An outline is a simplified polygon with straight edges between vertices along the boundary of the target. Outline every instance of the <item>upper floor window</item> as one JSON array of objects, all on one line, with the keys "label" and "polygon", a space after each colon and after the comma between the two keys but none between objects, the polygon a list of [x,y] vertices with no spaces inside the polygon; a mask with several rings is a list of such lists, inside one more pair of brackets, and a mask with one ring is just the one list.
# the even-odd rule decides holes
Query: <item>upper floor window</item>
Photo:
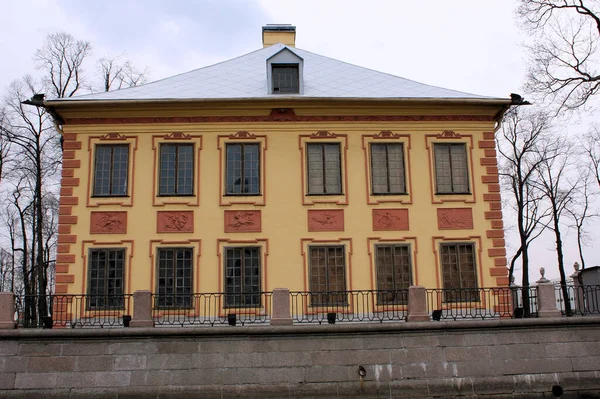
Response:
[{"label": "upper floor window", "polygon": [[93,309],[122,308],[124,304],[123,296],[124,292],[125,249],[91,249],[89,253],[89,263],[88,300],[87,304],[88,308]]},{"label": "upper floor window", "polygon": [[307,143],[307,155],[308,195],[315,194],[319,195],[328,194],[342,194],[341,165],[340,143],[328,143],[324,144],[316,143]]},{"label": "upper floor window", "polygon": [[475,249],[473,243],[446,243],[440,245],[442,273],[444,289],[446,290],[444,294],[444,301],[449,302],[479,301],[479,297],[475,257]]},{"label": "upper floor window", "polygon": [[390,303],[405,304],[407,301],[407,291],[411,283],[411,258],[409,245],[376,245],[376,269],[378,296],[378,303]]},{"label": "upper floor window", "polygon": [[156,307],[187,308],[191,308],[192,292],[192,280],[193,248],[158,248],[157,277],[157,288]]},{"label": "upper floor window", "polygon": [[235,144],[228,143],[226,146],[226,195],[260,195],[260,144],[237,143]]},{"label": "upper floor window", "polygon": [[406,193],[405,181],[403,145],[394,143],[384,143],[382,144],[371,144],[371,162],[372,184],[372,194],[402,194]]},{"label": "upper floor window", "polygon": [[311,246],[309,250],[310,272],[310,281],[311,305],[347,305],[345,270],[345,259],[344,246]]},{"label": "upper floor window", "polygon": [[467,160],[466,144],[460,143],[461,144],[454,143],[450,144],[442,143],[435,143],[434,147],[436,186],[436,194],[466,194],[470,193]]},{"label": "upper floor window", "polygon": [[261,272],[260,251],[260,247],[234,247],[225,249],[225,301],[227,307],[251,307],[260,306],[261,302]]},{"label": "upper floor window", "polygon": [[160,162],[159,185],[159,195],[172,196],[193,195],[194,163],[194,146],[191,144],[160,144]]},{"label": "upper floor window", "polygon": [[272,64],[272,94],[284,94],[286,93],[299,94],[299,68],[297,64]]},{"label": "upper floor window", "polygon": [[96,145],[95,150],[95,168],[94,173],[93,196],[127,196],[128,172],[129,145],[110,145]]}]

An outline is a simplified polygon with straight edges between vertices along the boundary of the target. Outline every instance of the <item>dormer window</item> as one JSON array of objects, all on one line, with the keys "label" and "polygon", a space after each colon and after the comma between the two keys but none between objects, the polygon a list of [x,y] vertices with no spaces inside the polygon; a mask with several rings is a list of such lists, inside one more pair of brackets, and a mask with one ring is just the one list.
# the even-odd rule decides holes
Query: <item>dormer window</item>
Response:
[{"label": "dormer window", "polygon": [[297,64],[272,64],[272,85],[273,83],[272,94],[288,93],[299,94],[299,69]]},{"label": "dormer window", "polygon": [[303,59],[296,54],[293,50],[288,47],[284,47],[266,60],[267,88],[267,93],[271,95],[286,95],[303,94]]}]

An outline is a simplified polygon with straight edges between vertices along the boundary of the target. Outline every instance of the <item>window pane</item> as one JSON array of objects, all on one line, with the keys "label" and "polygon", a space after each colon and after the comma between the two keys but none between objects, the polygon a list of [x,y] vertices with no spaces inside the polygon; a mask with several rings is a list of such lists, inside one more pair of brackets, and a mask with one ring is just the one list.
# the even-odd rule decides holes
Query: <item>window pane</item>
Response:
[{"label": "window pane", "polygon": [[372,189],[374,194],[405,193],[404,172],[403,144],[384,143],[382,144],[371,144],[371,167]]},{"label": "window pane", "polygon": [[162,248],[158,250],[158,259],[157,286],[158,295],[155,306],[160,307],[166,307],[187,308],[191,307],[192,293],[192,278],[193,250],[190,248]]},{"label": "window pane", "polygon": [[242,192],[242,169],[241,165],[242,155],[242,144],[226,144],[226,194],[238,194]]},{"label": "window pane", "polygon": [[446,291],[444,300],[448,302],[469,301],[477,301],[479,298],[474,248],[473,244],[468,243],[466,244],[443,244],[440,246],[443,280],[444,288],[451,291]]},{"label": "window pane", "polygon": [[382,291],[378,293],[378,302],[383,303],[393,303],[402,304],[406,303],[407,299],[406,291],[411,283],[411,271],[410,248],[408,245],[376,245],[376,252],[377,289]]},{"label": "window pane", "polygon": [[124,271],[125,251],[122,249],[98,249],[89,251],[89,270],[88,299],[87,304],[88,308],[122,308],[124,303],[123,299],[124,287]]},{"label": "window pane", "polygon": [[462,144],[457,145],[453,145],[450,147],[451,151],[452,167],[452,172],[453,192],[462,193],[469,192],[468,175],[467,161],[466,152],[466,146]]},{"label": "window pane", "polygon": [[160,151],[160,166],[159,189],[159,195],[193,195],[194,163],[194,146],[190,144],[161,144]]},{"label": "window pane", "polygon": [[343,305],[347,304],[347,299],[345,281],[345,263],[344,246],[327,247],[310,247],[309,251],[310,263],[310,279],[311,305]]},{"label": "window pane", "polygon": [[324,144],[325,154],[325,192],[329,194],[339,194],[342,192],[341,185],[340,155],[340,144]]},{"label": "window pane", "polygon": [[444,144],[434,144],[434,149],[436,180],[436,189],[437,193],[452,193],[451,167],[449,146]]},{"label": "window pane", "polygon": [[388,166],[389,180],[390,184],[389,189],[389,193],[405,193],[404,169],[403,144],[386,144],[388,160]]},{"label": "window pane", "polygon": [[274,94],[283,93],[299,93],[299,74],[297,65],[272,65],[272,74],[273,92]]},{"label": "window pane", "polygon": [[244,174],[244,187],[243,192],[246,194],[260,194],[259,165],[259,144],[244,144],[244,164],[243,168]]},{"label": "window pane", "polygon": [[319,144],[307,144],[308,172],[308,194],[321,194],[325,193],[324,181],[324,163],[323,146]]},{"label": "window pane", "polygon": [[128,145],[97,145],[95,151],[94,176],[93,190],[92,195],[97,196],[114,196],[127,195]]},{"label": "window pane", "polygon": [[261,302],[260,291],[261,293],[260,272],[260,248],[256,247],[238,247],[236,248],[226,248],[225,253],[225,301],[227,307],[233,307],[260,306]]}]

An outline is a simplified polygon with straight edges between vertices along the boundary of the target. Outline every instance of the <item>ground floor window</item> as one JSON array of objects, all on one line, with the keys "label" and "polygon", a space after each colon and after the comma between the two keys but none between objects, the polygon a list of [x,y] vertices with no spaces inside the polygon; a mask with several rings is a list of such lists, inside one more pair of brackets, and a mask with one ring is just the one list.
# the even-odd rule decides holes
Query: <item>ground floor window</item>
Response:
[{"label": "ground floor window", "polygon": [[345,272],[345,250],[344,246],[310,246],[309,251],[311,305],[347,305],[346,283]]},{"label": "ground floor window", "polygon": [[225,301],[226,307],[259,307],[261,304],[261,254],[260,247],[227,247],[225,250]]},{"label": "ground floor window", "polygon": [[156,307],[177,308],[190,308],[192,303],[192,280],[193,248],[159,248],[157,255],[157,288]]},{"label": "ground floor window", "polygon": [[377,297],[378,303],[393,304],[407,304],[407,291],[411,283],[411,258],[409,245],[384,245],[375,245],[375,257],[377,284]]},{"label": "ground floor window", "polygon": [[476,268],[474,243],[445,243],[440,245],[443,286],[446,290],[444,301],[451,302],[478,301],[479,297]]},{"label": "ground floor window", "polygon": [[88,292],[87,307],[91,309],[122,308],[124,303],[123,299],[124,287],[125,249],[91,249],[89,252],[89,271]]}]

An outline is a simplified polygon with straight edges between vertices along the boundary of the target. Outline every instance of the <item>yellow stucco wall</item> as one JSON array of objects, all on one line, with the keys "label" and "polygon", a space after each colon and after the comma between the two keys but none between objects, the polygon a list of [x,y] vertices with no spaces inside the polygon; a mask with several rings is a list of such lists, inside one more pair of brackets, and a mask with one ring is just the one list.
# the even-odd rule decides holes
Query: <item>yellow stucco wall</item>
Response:
[{"label": "yellow stucco wall", "polygon": [[[410,243],[413,254],[413,283],[429,287],[441,287],[438,248],[442,241],[474,242],[478,255],[476,259],[479,286],[506,285],[503,235],[499,201],[484,199],[484,195],[497,194],[493,149],[494,107],[429,106],[421,104],[399,107],[325,108],[306,105],[294,107],[296,115],[488,115],[489,119],[464,117],[451,118],[433,117],[414,120],[360,120],[237,122],[220,120],[213,122],[163,121],[155,119],[125,120],[120,119],[77,121],[71,118],[87,118],[135,116],[188,115],[193,112],[184,106],[173,109],[148,109],[132,112],[116,109],[94,112],[84,109],[63,111],[67,121],[64,127],[66,159],[65,168],[61,201],[61,226],[57,264],[57,292],[86,293],[86,256],[89,248],[126,247],[127,253],[126,292],[155,289],[155,249],[160,246],[191,246],[196,256],[193,292],[221,292],[223,288],[223,265],[218,253],[229,239],[250,246],[254,241],[263,248],[263,290],[285,287],[291,290],[309,290],[304,254],[311,240],[345,244],[347,253],[347,289],[375,289],[373,261],[370,251],[374,243],[386,241]],[[231,198],[223,196],[220,180],[225,179],[219,147],[241,130],[257,138],[239,139],[235,142],[260,142],[262,147],[265,192],[261,198],[250,197],[260,205],[225,205]],[[303,182],[303,143],[320,130],[337,136],[318,139],[322,142],[340,142],[348,147],[343,156],[344,195],[334,198],[342,204],[310,204],[315,200],[332,198],[305,197]],[[192,138],[178,141],[195,143],[199,187],[194,188],[197,198],[157,198],[155,182],[157,178],[154,147],[172,132],[180,132]],[[391,131],[392,137],[376,139],[380,142],[404,142],[408,194],[391,203],[368,204],[381,198],[369,197],[364,144],[383,131]],[[88,179],[92,174],[90,157],[95,143],[110,132],[114,138],[101,143],[130,143],[130,168],[134,178],[129,190],[133,195],[125,199],[91,199]],[[431,143],[438,142],[467,142],[472,195],[433,196],[433,175]],[[261,232],[224,233],[224,212],[228,210],[261,210]],[[108,212],[127,211],[127,234],[90,234],[90,212]],[[408,208],[409,231],[372,231],[372,209]],[[344,231],[308,232],[307,211],[314,209],[344,209]],[[157,233],[157,211],[193,211],[194,233]],[[438,229],[438,208],[472,208],[473,229]],[[234,115],[244,109],[244,115],[268,115],[272,106],[267,105],[250,110],[237,105],[233,108],[214,106],[193,115]],[[190,204],[180,205],[167,203],[182,200]],[[102,202],[119,202],[125,205],[107,205]]]}]

